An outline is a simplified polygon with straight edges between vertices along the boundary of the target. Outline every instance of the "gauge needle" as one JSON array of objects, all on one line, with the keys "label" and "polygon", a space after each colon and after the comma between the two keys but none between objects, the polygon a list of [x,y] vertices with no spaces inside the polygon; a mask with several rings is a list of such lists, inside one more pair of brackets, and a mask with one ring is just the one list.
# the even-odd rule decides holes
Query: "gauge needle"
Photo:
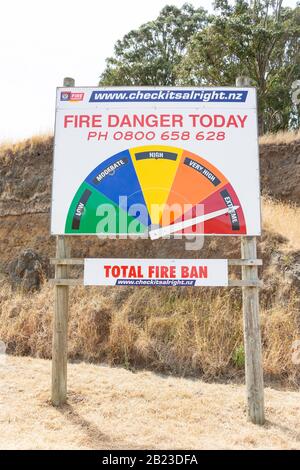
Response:
[{"label": "gauge needle", "polygon": [[152,241],[153,240],[169,235],[173,233],[203,222],[211,219],[228,213],[229,212],[236,211],[240,206],[234,206],[230,208],[226,208],[209,213],[198,216],[194,218],[185,220],[177,223],[149,231],[149,235]]}]

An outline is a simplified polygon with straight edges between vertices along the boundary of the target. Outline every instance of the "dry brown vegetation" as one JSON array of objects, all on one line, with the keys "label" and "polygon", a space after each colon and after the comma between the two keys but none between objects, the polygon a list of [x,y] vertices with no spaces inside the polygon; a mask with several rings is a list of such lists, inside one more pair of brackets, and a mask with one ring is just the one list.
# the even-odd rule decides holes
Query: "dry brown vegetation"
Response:
[{"label": "dry brown vegetation", "polygon": [[47,133],[38,134],[26,139],[15,141],[8,140],[4,140],[0,141],[0,159],[5,160],[7,156],[11,157],[11,155],[16,155],[22,153],[26,149],[27,151],[33,149],[38,145],[42,145],[53,139],[52,135]]},{"label": "dry brown vegetation", "polygon": [[[69,327],[69,358],[97,362],[105,361],[111,365],[120,365],[129,369],[146,368],[157,371],[188,376],[201,376],[207,379],[229,379],[243,377],[244,369],[244,356],[242,330],[241,297],[240,290],[204,289],[199,290],[171,288],[160,289],[142,288],[90,288],[79,287],[71,290],[71,303]],[[53,312],[53,288],[47,282],[40,291],[31,295],[13,292],[5,279],[0,288],[1,317],[0,338],[8,345],[8,352],[19,355],[28,355],[47,358],[51,358],[51,323]],[[265,378],[278,380],[291,386],[299,384],[299,367],[291,362],[291,345],[299,336],[299,298],[289,289],[288,297],[284,297],[281,303],[264,301],[261,313]]]},{"label": "dry brown vegetation", "polygon": [[[121,365],[131,369],[144,368],[187,376],[201,376],[205,378],[238,379],[244,375],[244,359],[240,289],[218,289],[138,288],[81,288],[71,289],[71,308],[69,332],[69,358],[98,362],[103,360],[112,365]],[[49,203],[49,173],[53,139],[49,136],[40,136],[11,146],[0,146],[0,159],[7,184],[3,191],[2,204],[7,214],[0,224],[0,339],[6,342],[9,353],[51,358],[51,323],[53,312],[53,289],[47,281],[40,291],[30,295],[12,290],[5,274],[8,262],[24,248],[33,248],[47,260],[54,252],[54,239],[49,237],[48,207]],[[263,257],[264,265],[260,273],[265,283],[261,296],[264,363],[266,377],[294,387],[300,380],[299,367],[291,362],[291,349],[293,341],[300,338],[299,287],[298,274],[292,270],[299,264],[300,236],[300,209],[297,203],[280,202],[268,196],[263,198],[263,235],[259,245],[259,254]],[[160,242],[123,240],[117,242],[113,240],[101,241],[85,237],[72,239],[72,256],[79,256],[146,257],[199,257],[199,252],[185,252],[183,243],[171,241]],[[225,251],[224,239],[208,238],[201,257],[239,257],[239,239],[227,238]],[[24,199],[24,191],[15,194],[15,181],[24,180],[28,187],[29,200],[20,205],[19,199]],[[273,178],[276,167],[268,169],[275,151],[267,145],[265,175]],[[31,175],[37,173],[40,178],[41,191],[31,197],[30,186],[37,187],[37,182],[31,181]],[[297,141],[296,134],[280,136],[281,142]],[[273,144],[280,137],[272,136],[262,138],[262,142]],[[280,147],[276,154],[279,159],[281,151],[288,155],[288,149]],[[297,156],[298,149],[294,144],[293,163]],[[25,176],[20,161],[24,161]],[[285,188],[283,183],[280,195]]]},{"label": "dry brown vegetation", "polygon": [[266,134],[260,137],[259,142],[261,144],[289,144],[298,140],[300,140],[300,130],[297,130],[293,131],[281,131],[275,134],[273,133]]},{"label": "dry brown vegetation", "polygon": [[290,204],[276,201],[269,197],[264,197],[262,200],[262,214],[264,229],[270,232],[280,234],[286,241],[285,249],[296,250],[300,250],[300,207],[294,204]]},{"label": "dry brown vegetation", "polygon": [[[16,141],[8,140],[4,140],[0,141],[0,158],[9,152],[10,153],[17,153],[22,152],[25,148],[32,147],[45,143],[50,139],[51,141],[53,137],[50,133],[41,133],[25,139]],[[294,131],[282,131],[275,133],[270,133],[262,135],[259,139],[259,143],[263,145],[266,144],[289,144],[298,140],[300,140],[300,130],[296,130]]]},{"label": "dry brown vegetation", "polygon": [[[266,425],[258,427],[246,422],[244,377],[243,332],[240,289],[138,288],[131,287],[107,288],[72,288],[70,295],[68,404],[59,410],[50,405],[50,362],[51,352],[54,289],[46,279],[40,291],[30,294],[12,289],[7,274],[8,263],[27,247],[40,254],[45,270],[45,277],[52,276],[47,260],[54,255],[54,238],[49,236],[50,179],[53,141],[52,136],[39,136],[16,144],[0,144],[0,339],[7,345],[6,363],[0,362],[0,449],[129,449],[133,448],[168,449],[299,449],[299,392],[286,390],[298,388],[300,383],[300,366],[292,362],[292,343],[300,338],[300,246],[299,163],[300,142],[298,133],[265,136],[261,138],[261,178],[264,194],[262,209],[263,233],[258,245],[259,255],[264,259],[260,274],[265,283],[261,293],[261,319],[265,383],[274,387],[266,389]],[[185,251],[183,242],[168,240],[159,242],[124,240],[100,240],[90,237],[72,238],[72,257],[84,257],[240,257],[240,240],[235,238],[208,237],[202,251]],[[39,358],[15,357],[11,354]],[[239,275],[238,268],[232,275]]]},{"label": "dry brown vegetation", "polygon": [[60,409],[55,408],[49,403],[50,361],[10,356],[0,368],[0,449],[207,449],[300,449],[299,420],[299,392],[283,391],[267,388],[265,392],[266,412],[266,424],[260,427],[246,421],[245,404],[245,389],[243,385],[207,383],[198,380],[161,376],[148,371],[134,373],[123,369],[87,364],[70,364],[68,368],[69,387],[68,404]]}]

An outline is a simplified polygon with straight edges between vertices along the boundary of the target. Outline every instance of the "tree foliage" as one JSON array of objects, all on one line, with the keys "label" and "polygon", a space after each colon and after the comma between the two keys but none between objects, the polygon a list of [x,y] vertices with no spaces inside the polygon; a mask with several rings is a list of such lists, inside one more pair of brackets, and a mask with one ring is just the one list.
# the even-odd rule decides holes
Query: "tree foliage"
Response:
[{"label": "tree foliage", "polygon": [[100,78],[100,85],[165,85],[170,86],[175,84],[176,80],[175,70],[186,51],[186,47],[190,38],[207,24],[207,13],[203,8],[194,9],[190,4],[185,4],[180,9],[174,6],[165,6],[156,20],[147,23],[125,35],[122,40],[117,41],[114,50],[114,57],[107,58],[107,66]]},{"label": "tree foliage", "polygon": [[115,45],[114,56],[107,59],[107,66],[100,79],[100,85],[151,85],[155,86],[188,85],[230,85],[234,85],[236,76],[248,75],[258,90],[260,125],[260,132],[273,131],[299,126],[299,114],[291,99],[292,85],[300,76],[300,7],[286,8],[282,6],[282,0],[236,0],[233,4],[228,0],[216,0],[214,4],[214,14],[210,15],[201,8],[195,9],[187,3],[180,9],[173,6],[166,6],[155,21],[148,22],[137,30],[131,31]]},{"label": "tree foliage", "polygon": [[177,70],[178,82],[193,85],[231,85],[235,83],[235,78],[240,75],[245,75],[251,77],[253,85],[257,86],[260,112],[260,132],[273,131],[299,125],[297,115],[294,111],[291,98],[292,84],[300,75],[300,9],[282,8],[282,0],[275,1],[261,0],[249,2],[242,0],[236,1],[232,7],[227,0],[218,0],[215,4],[216,15],[205,30],[194,35],[189,44],[187,53]]}]

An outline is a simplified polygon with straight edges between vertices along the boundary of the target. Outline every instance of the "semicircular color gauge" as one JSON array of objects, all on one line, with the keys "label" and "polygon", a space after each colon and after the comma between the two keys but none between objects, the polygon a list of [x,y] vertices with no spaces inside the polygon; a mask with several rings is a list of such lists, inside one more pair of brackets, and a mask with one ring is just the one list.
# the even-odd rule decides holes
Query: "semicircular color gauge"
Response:
[{"label": "semicircular color gauge", "polygon": [[152,229],[171,225],[178,222],[224,209],[222,214],[178,231],[175,233],[196,234],[246,234],[246,227],[244,213],[236,192],[225,176],[209,162],[200,156],[176,147],[156,145],[149,145],[125,150],[103,161],[87,176],[78,189],[69,208],[64,233],[81,234],[127,234],[142,235]]}]

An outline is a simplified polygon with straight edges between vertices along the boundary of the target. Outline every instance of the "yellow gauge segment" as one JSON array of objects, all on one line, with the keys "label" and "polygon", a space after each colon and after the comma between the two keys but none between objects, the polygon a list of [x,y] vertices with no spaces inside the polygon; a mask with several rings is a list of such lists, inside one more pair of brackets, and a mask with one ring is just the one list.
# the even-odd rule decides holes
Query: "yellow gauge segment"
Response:
[{"label": "yellow gauge segment", "polygon": [[181,149],[168,146],[160,146],[151,145],[129,149],[133,163],[140,185],[143,189],[143,193],[152,224],[160,224],[160,220],[166,204],[181,158],[183,150]]}]

